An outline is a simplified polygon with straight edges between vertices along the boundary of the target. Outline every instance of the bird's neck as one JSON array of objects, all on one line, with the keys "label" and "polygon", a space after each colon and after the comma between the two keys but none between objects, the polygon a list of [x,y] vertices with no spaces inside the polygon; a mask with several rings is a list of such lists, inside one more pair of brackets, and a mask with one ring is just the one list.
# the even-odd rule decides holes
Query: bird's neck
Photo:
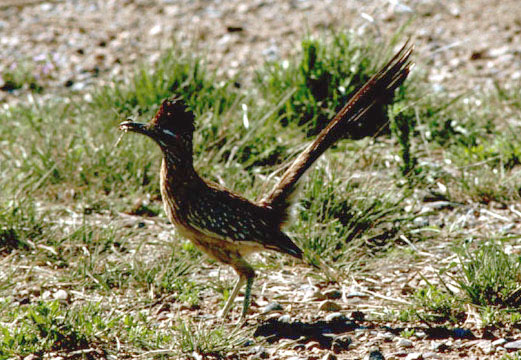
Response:
[{"label": "bird's neck", "polygon": [[193,161],[192,152],[183,154],[168,152],[164,152],[163,156],[161,172],[168,180],[168,181],[176,183],[178,185],[182,185],[198,179],[199,177],[194,168]]}]

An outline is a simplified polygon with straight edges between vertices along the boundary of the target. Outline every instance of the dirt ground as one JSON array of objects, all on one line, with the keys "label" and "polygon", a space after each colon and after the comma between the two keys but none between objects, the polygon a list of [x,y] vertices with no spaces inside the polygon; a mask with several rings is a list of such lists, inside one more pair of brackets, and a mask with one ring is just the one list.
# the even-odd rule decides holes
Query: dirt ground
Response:
[{"label": "dirt ground", "polygon": [[[506,84],[521,82],[521,3],[517,0],[503,0],[492,2],[483,0],[451,1],[434,0],[386,1],[327,0],[323,1],[301,0],[285,1],[263,0],[198,1],[184,0],[149,1],[145,0],[70,1],[0,0],[0,74],[22,68],[32,74],[44,92],[35,96],[27,88],[11,92],[0,90],[0,102],[25,102],[29,96],[53,97],[66,96],[71,92],[83,93],[114,78],[121,78],[137,64],[157,59],[162,50],[171,46],[174,40],[184,48],[200,53],[219,74],[232,77],[240,70],[248,76],[265,61],[288,58],[298,51],[300,41],[305,34],[319,35],[326,30],[351,30],[361,34],[370,33],[386,40],[399,28],[406,25],[404,32],[415,44],[415,61],[428,78],[434,89],[445,89],[454,94],[491,88],[495,83]],[[337,358],[369,358],[369,349],[379,347],[387,359],[498,358],[504,353],[496,352],[491,340],[478,330],[472,334],[476,338],[459,339],[449,336],[436,341],[428,336],[417,336],[411,346],[398,338],[400,329],[388,324],[362,323],[361,327],[350,333],[353,344]],[[430,266],[444,246],[431,244],[423,260],[410,266],[403,262],[392,264],[374,264],[362,282],[354,278],[350,285],[332,289],[319,289],[324,294],[336,289],[351,311],[384,311],[386,302],[404,302],[401,295],[418,285],[423,275],[436,271]],[[257,294],[257,310],[268,304],[269,299],[277,298],[300,321],[314,321],[324,316],[317,314],[318,301],[311,301],[317,290],[302,280],[303,271],[265,275],[259,281],[263,290]],[[293,342],[277,347],[278,354],[266,353],[271,358],[302,359],[303,351],[296,353]],[[328,359],[318,347],[309,346],[307,359]],[[249,320],[253,324],[268,321],[260,314]],[[210,306],[206,296],[204,312]],[[446,349],[445,353],[439,352],[440,345]],[[0,78],[0,88],[6,83]],[[462,215],[453,213],[455,219]]]},{"label": "dirt ground", "polygon": [[[464,1],[419,0],[405,1],[317,1],[305,0],[283,1],[256,0],[242,1],[193,1],[183,0],[145,1],[64,1],[0,0],[0,49],[2,53],[0,72],[35,63],[36,67],[29,69],[44,89],[44,96],[51,96],[57,92],[82,91],[91,86],[95,86],[123,73],[137,63],[156,60],[162,49],[169,47],[174,39],[183,46],[194,49],[209,60],[211,67],[228,76],[234,76],[239,68],[251,72],[266,60],[283,59],[295,54],[303,36],[307,34],[319,35],[327,29],[337,30],[350,29],[360,34],[371,33],[387,40],[400,26],[406,26],[404,33],[412,38],[416,46],[416,61],[428,74],[433,86],[440,86],[454,92],[491,86],[494,82],[505,83],[521,78],[521,7],[517,0],[501,0],[494,3],[482,0]],[[23,101],[23,92],[7,93],[1,91],[0,96],[8,101]]]}]

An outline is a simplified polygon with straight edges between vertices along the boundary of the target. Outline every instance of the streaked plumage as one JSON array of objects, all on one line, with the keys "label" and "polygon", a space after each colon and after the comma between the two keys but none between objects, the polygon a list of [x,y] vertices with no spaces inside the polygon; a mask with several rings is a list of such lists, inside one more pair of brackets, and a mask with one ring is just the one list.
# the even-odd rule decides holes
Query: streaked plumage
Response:
[{"label": "streaked plumage", "polygon": [[189,239],[201,250],[213,258],[233,267],[239,276],[239,280],[223,310],[223,316],[228,312],[240,288],[246,283],[242,317],[246,314],[249,304],[250,291],[255,273],[253,268],[243,258],[254,251],[274,250],[302,260],[302,251],[281,229],[288,219],[288,211],[297,182],[318,157],[337,140],[344,136],[347,124],[363,120],[368,110],[377,104],[389,102],[392,98],[395,89],[403,83],[409,73],[411,48],[406,44],[394,57],[357,92],[309,146],[297,158],[270,192],[259,202],[252,202],[214,183],[203,180],[194,169],[192,155],[192,142],[194,127],[194,116],[179,97],[164,101],[154,119],[148,125],[125,121],[120,125],[120,129],[141,133],[150,137],[161,147],[163,154],[160,178],[161,182],[161,192],[167,216],[178,231],[180,235]]}]

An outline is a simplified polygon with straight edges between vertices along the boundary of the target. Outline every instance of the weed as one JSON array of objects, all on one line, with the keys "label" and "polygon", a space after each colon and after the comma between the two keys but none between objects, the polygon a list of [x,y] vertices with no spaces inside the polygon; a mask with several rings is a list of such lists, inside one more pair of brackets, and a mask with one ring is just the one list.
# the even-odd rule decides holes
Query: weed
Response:
[{"label": "weed", "polygon": [[3,84],[0,88],[0,90],[9,92],[20,89],[25,88],[29,89],[35,93],[39,93],[43,91],[42,86],[38,82],[37,78],[34,74],[36,70],[34,66],[30,63],[26,61],[24,61],[17,63],[13,64],[9,69],[4,71],[1,75],[0,78]]},{"label": "weed", "polygon": [[456,250],[459,257],[459,264],[452,264],[453,267],[457,267],[459,276],[455,278],[458,285],[465,294],[471,303],[483,306],[512,307],[518,307],[521,303],[521,295],[519,285],[521,282],[521,257],[506,253],[501,243],[494,241],[490,241],[480,245],[476,250],[471,251],[469,247],[464,247]]},{"label": "weed", "polygon": [[[376,65],[374,61],[374,47],[358,40],[352,33],[342,32],[332,35],[330,40],[317,39],[309,37],[302,42],[301,56],[298,63],[292,63],[287,61],[270,63],[265,69],[257,74],[257,82],[263,95],[272,102],[292,90],[293,92],[279,112],[279,117],[284,125],[294,123],[300,126],[305,126],[308,137],[317,134],[330,120],[352,95],[373,73]],[[366,119],[372,119],[362,124],[358,124],[347,130],[348,137],[355,138],[360,138],[380,132],[382,127],[385,127],[388,119],[382,108],[377,108],[368,115]]]}]

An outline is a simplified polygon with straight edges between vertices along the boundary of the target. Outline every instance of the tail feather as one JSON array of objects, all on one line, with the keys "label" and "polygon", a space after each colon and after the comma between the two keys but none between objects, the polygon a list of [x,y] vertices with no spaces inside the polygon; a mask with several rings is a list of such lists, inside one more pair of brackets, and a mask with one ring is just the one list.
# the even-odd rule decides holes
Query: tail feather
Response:
[{"label": "tail feather", "polygon": [[404,82],[409,73],[411,65],[410,57],[413,48],[407,41],[393,58],[365,83],[350,99],[331,121],[319,134],[315,140],[299,155],[282,176],[280,180],[274,187],[258,204],[273,209],[280,220],[281,227],[288,217],[288,210],[291,203],[291,197],[295,190],[298,181],[310,167],[331,145],[344,136],[348,125],[354,122],[363,121],[368,111],[376,105],[390,102],[396,88]]}]

